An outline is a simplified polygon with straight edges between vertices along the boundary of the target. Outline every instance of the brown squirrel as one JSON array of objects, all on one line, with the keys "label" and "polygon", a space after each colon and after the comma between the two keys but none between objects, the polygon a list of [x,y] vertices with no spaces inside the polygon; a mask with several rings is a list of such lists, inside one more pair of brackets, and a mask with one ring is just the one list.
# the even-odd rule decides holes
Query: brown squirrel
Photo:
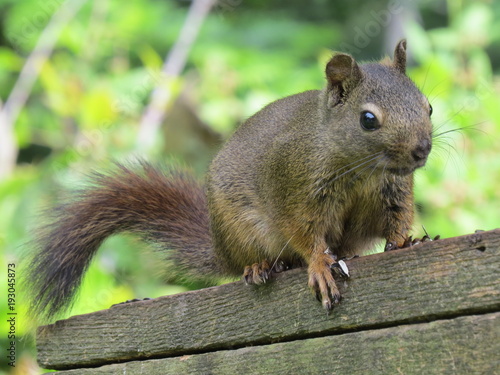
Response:
[{"label": "brown squirrel", "polygon": [[431,149],[432,129],[430,118],[432,108],[426,98],[406,75],[406,41],[402,40],[396,46],[393,60],[386,58],[377,63],[358,64],[349,54],[335,54],[326,65],[327,87],[286,97],[270,104],[243,123],[216,156],[209,169],[205,189],[185,172],[161,171],[144,162],[135,168],[120,165],[113,171],[95,175],[92,186],[81,192],[75,200],[61,205],[54,210],[55,218],[38,241],[39,249],[31,261],[30,280],[33,296],[32,308],[51,317],[70,303],[92,258],[105,238],[118,232],[127,231],[139,234],[146,240],[157,244],[174,264],[192,279],[207,281],[222,275],[244,275],[246,282],[258,284],[267,280],[273,271],[304,265],[308,266],[309,284],[317,293],[326,310],[341,299],[330,268],[338,258],[366,252],[377,240],[386,239],[386,250],[403,246],[414,219],[413,172],[424,165]]}]

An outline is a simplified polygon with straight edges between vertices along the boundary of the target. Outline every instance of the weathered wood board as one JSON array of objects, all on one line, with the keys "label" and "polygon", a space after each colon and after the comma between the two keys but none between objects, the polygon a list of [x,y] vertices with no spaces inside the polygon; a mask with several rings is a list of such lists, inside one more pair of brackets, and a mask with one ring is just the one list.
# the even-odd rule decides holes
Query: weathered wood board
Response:
[{"label": "weathered wood board", "polygon": [[104,375],[140,374],[157,375],[202,374],[222,375],[243,374],[261,375],[278,374],[334,374],[369,375],[405,374],[448,375],[495,374],[500,373],[500,312],[476,316],[467,316],[449,320],[440,320],[424,324],[405,325],[382,329],[358,332],[283,343],[169,358],[109,365],[99,368],[63,371],[60,375],[86,375],[91,374]]},{"label": "weathered wood board", "polygon": [[[362,257],[347,261],[352,277],[339,285],[344,299],[328,316],[308,289],[306,269],[293,270],[280,275],[273,281],[262,287],[246,286],[241,282],[130,304],[119,305],[99,312],[73,317],[39,329],[37,340],[39,364],[47,368],[62,369],[100,366],[104,364],[205,353],[259,345],[263,347],[279,342],[304,342],[319,336],[324,340],[333,340],[326,346],[337,355],[348,354],[335,348],[334,344],[340,336],[382,331],[380,328],[395,329],[399,326],[421,322],[444,320],[472,314],[486,314],[500,311],[500,229],[426,243],[407,249]],[[328,352],[320,350],[313,355],[317,358],[328,356]],[[297,353],[298,348],[289,353]]]}]

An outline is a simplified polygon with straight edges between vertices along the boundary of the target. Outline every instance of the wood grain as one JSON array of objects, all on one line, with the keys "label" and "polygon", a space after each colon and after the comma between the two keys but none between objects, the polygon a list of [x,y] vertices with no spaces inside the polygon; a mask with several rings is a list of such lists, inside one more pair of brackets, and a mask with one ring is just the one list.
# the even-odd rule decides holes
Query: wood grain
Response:
[{"label": "wood grain", "polygon": [[[73,317],[39,329],[37,339],[39,363],[44,367],[59,369],[98,366],[114,362],[187,355],[212,351],[311,338],[413,323],[453,318],[459,316],[500,311],[500,279],[497,274],[500,267],[500,229],[427,243],[407,249],[361,257],[347,262],[351,275],[350,279],[339,284],[344,299],[328,316],[307,288],[307,275],[304,269],[288,271],[278,276],[273,282],[261,287],[246,286],[241,282],[136,303],[120,305],[95,313]],[[320,357],[328,353],[319,352]]]},{"label": "wood grain", "polygon": [[500,370],[500,363],[498,355],[500,351],[500,312],[482,315],[461,317],[450,320],[440,320],[425,324],[415,324],[304,340],[209,353],[156,360],[138,361],[104,366],[100,368],[64,371],[60,375],[86,375],[90,374],[103,375],[141,374],[155,375],[210,374],[230,375],[237,374],[267,375],[272,374],[338,374],[367,375],[408,374],[445,375],[498,374]]}]

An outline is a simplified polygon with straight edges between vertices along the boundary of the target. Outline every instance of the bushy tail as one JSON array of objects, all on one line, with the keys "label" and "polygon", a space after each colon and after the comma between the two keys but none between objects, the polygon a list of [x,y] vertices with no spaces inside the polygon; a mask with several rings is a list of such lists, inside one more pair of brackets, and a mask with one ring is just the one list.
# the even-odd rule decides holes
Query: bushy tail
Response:
[{"label": "bushy tail", "polygon": [[36,244],[38,250],[34,255],[29,266],[29,287],[33,297],[31,306],[33,314],[49,317],[53,316],[70,305],[83,276],[100,245],[107,237],[118,232],[127,231],[139,234],[145,240],[159,244],[161,248],[170,248],[169,257],[180,270],[206,278],[220,273],[211,244],[206,199],[203,188],[191,177],[179,172],[163,173],[143,161],[139,166],[131,168],[120,164],[111,172],[106,174],[95,173],[89,187],[79,192],[75,198],[69,202],[62,204],[54,210],[53,221],[43,231]]}]

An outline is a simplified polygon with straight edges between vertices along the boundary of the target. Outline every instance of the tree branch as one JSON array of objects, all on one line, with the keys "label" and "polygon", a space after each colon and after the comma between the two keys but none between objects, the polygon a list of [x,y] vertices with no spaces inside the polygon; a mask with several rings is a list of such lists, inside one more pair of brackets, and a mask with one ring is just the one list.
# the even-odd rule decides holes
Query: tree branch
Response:
[{"label": "tree branch", "polygon": [[55,12],[47,26],[42,32],[35,47],[28,57],[12,90],[2,109],[0,107],[0,179],[9,175],[12,171],[14,167],[17,154],[17,146],[14,138],[13,127],[16,122],[20,112],[27,100],[34,84],[44,64],[52,52],[62,30],[76,14],[83,5],[85,4],[86,0],[68,0]]},{"label": "tree branch", "polygon": [[172,95],[170,84],[174,79],[180,75],[185,66],[188,54],[199,32],[200,27],[216,0],[193,0],[178,39],[168,54],[161,70],[161,81],[154,89],[151,95],[149,103],[141,119],[138,137],[138,147],[146,149],[153,145],[156,135],[166,114],[166,108],[171,99]]}]

